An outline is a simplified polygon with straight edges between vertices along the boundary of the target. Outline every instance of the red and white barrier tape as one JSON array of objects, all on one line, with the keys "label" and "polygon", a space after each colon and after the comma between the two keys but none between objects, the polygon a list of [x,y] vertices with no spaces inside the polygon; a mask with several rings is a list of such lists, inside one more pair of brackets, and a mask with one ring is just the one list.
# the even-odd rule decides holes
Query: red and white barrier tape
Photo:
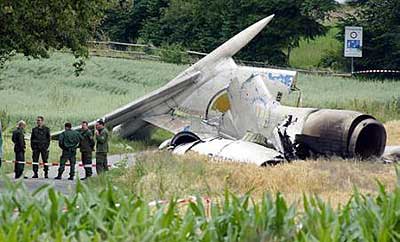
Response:
[{"label": "red and white barrier tape", "polygon": [[358,74],[373,73],[399,73],[400,75],[400,71],[396,70],[366,70],[362,71],[358,71],[354,72],[354,74]]},{"label": "red and white barrier tape", "polygon": [[[60,166],[60,163],[58,162],[45,163],[43,162],[36,163],[29,161],[18,161],[2,160],[2,162],[7,163],[16,163],[28,165],[32,165],[47,166]],[[96,167],[96,164],[87,164],[79,163],[75,165],[78,165],[80,167]],[[70,163],[66,163],[65,166],[71,166],[71,164]],[[108,165],[108,167],[111,167],[111,165]]]}]

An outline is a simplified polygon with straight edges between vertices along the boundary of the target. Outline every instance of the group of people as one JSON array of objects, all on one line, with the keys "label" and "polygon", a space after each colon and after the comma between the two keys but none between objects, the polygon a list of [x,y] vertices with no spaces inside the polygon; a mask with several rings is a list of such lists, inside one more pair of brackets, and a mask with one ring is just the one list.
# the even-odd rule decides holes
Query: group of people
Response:
[{"label": "group of people", "polygon": [[[70,167],[69,180],[73,180],[75,175],[76,155],[78,147],[81,153],[81,157],[86,175],[80,180],[84,180],[92,176],[92,152],[96,151],[96,172],[99,174],[108,170],[107,158],[109,133],[105,127],[104,121],[100,120],[96,122],[94,134],[89,128],[87,121],[82,121],[80,131],[72,130],[72,124],[68,122],[64,124],[65,130],[59,135],[58,144],[62,151],[58,170],[58,174],[54,179],[62,179],[62,175],[65,169],[66,162],[70,161]],[[49,128],[44,125],[44,117],[38,115],[37,120],[37,125],[32,131],[30,140],[32,152],[32,158],[33,174],[32,178],[38,178],[39,161],[40,155],[43,163],[44,178],[48,178],[49,165],[48,158],[51,137]],[[14,144],[15,162],[15,178],[20,178],[23,174],[25,162],[25,152],[26,148],[25,137],[25,133],[26,123],[22,120],[18,122],[17,127],[12,134],[12,140]]]}]

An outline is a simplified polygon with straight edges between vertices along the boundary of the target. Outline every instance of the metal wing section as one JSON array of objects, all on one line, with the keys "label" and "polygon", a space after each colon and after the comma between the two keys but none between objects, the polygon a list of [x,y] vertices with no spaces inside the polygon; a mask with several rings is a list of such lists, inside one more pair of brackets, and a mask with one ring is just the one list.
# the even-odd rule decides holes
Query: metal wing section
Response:
[{"label": "metal wing section", "polygon": [[184,117],[171,113],[170,114],[158,115],[143,117],[142,119],[147,122],[153,125],[166,130],[174,134],[184,131],[189,131],[193,132],[202,139],[206,139],[212,137],[218,136],[219,134],[218,128],[209,125],[205,123],[198,117]]},{"label": "metal wing section", "polygon": [[181,77],[181,80],[174,85],[170,86],[164,86],[118,109],[113,112],[108,114],[103,117],[103,120],[110,126],[114,127],[129,120],[133,118],[142,116],[146,112],[159,105],[165,102],[172,97],[176,95],[183,90],[187,88],[194,83],[196,79],[200,76],[200,72],[194,72]]},{"label": "metal wing section", "polygon": [[[166,102],[170,99],[175,96],[182,91],[186,89],[195,83],[196,79],[200,77],[200,72],[194,72],[181,76],[179,81],[177,81],[175,85],[167,85],[160,88],[130,103],[102,117],[108,128],[112,128],[128,121],[131,119],[139,118],[147,112],[160,105]],[[60,131],[52,134],[52,139],[57,139],[58,137],[63,131]],[[94,128],[96,121],[89,122],[89,128]],[[77,126],[72,128],[75,130],[79,130],[81,127]]]}]

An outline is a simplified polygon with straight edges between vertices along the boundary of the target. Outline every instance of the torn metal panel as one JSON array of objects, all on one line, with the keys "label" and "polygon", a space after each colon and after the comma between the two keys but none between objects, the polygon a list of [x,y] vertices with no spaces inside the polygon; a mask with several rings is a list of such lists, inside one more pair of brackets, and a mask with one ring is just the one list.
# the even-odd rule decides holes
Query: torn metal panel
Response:
[{"label": "torn metal panel", "polygon": [[255,143],[239,140],[231,140],[220,138],[213,138],[209,139],[200,141],[196,141],[180,145],[179,145],[173,149],[173,153],[178,154],[184,154],[191,151],[204,155],[216,160],[255,164],[255,165],[264,166],[270,164],[276,164],[282,162],[284,159],[282,155],[275,150]]}]

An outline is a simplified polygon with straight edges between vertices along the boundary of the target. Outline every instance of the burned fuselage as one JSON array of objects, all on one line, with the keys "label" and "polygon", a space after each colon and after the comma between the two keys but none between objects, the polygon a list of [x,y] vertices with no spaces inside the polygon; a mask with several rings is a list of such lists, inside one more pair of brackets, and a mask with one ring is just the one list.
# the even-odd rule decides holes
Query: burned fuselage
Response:
[{"label": "burned fuselage", "polygon": [[256,23],[239,33],[186,70],[162,87],[102,117],[106,124],[122,137],[129,138],[142,131],[146,126],[151,125],[165,129],[175,134],[173,138],[163,143],[162,147],[167,147],[177,154],[183,154],[191,150],[198,153],[225,160],[253,163],[259,165],[272,164],[315,155],[337,155],[345,157],[359,156],[363,158],[381,155],[385,147],[386,133],[383,125],[369,115],[351,111],[291,107],[283,105],[279,102],[295,88],[297,73],[294,71],[238,66],[232,58],[236,53],[250,42],[271,20],[272,15]]}]

